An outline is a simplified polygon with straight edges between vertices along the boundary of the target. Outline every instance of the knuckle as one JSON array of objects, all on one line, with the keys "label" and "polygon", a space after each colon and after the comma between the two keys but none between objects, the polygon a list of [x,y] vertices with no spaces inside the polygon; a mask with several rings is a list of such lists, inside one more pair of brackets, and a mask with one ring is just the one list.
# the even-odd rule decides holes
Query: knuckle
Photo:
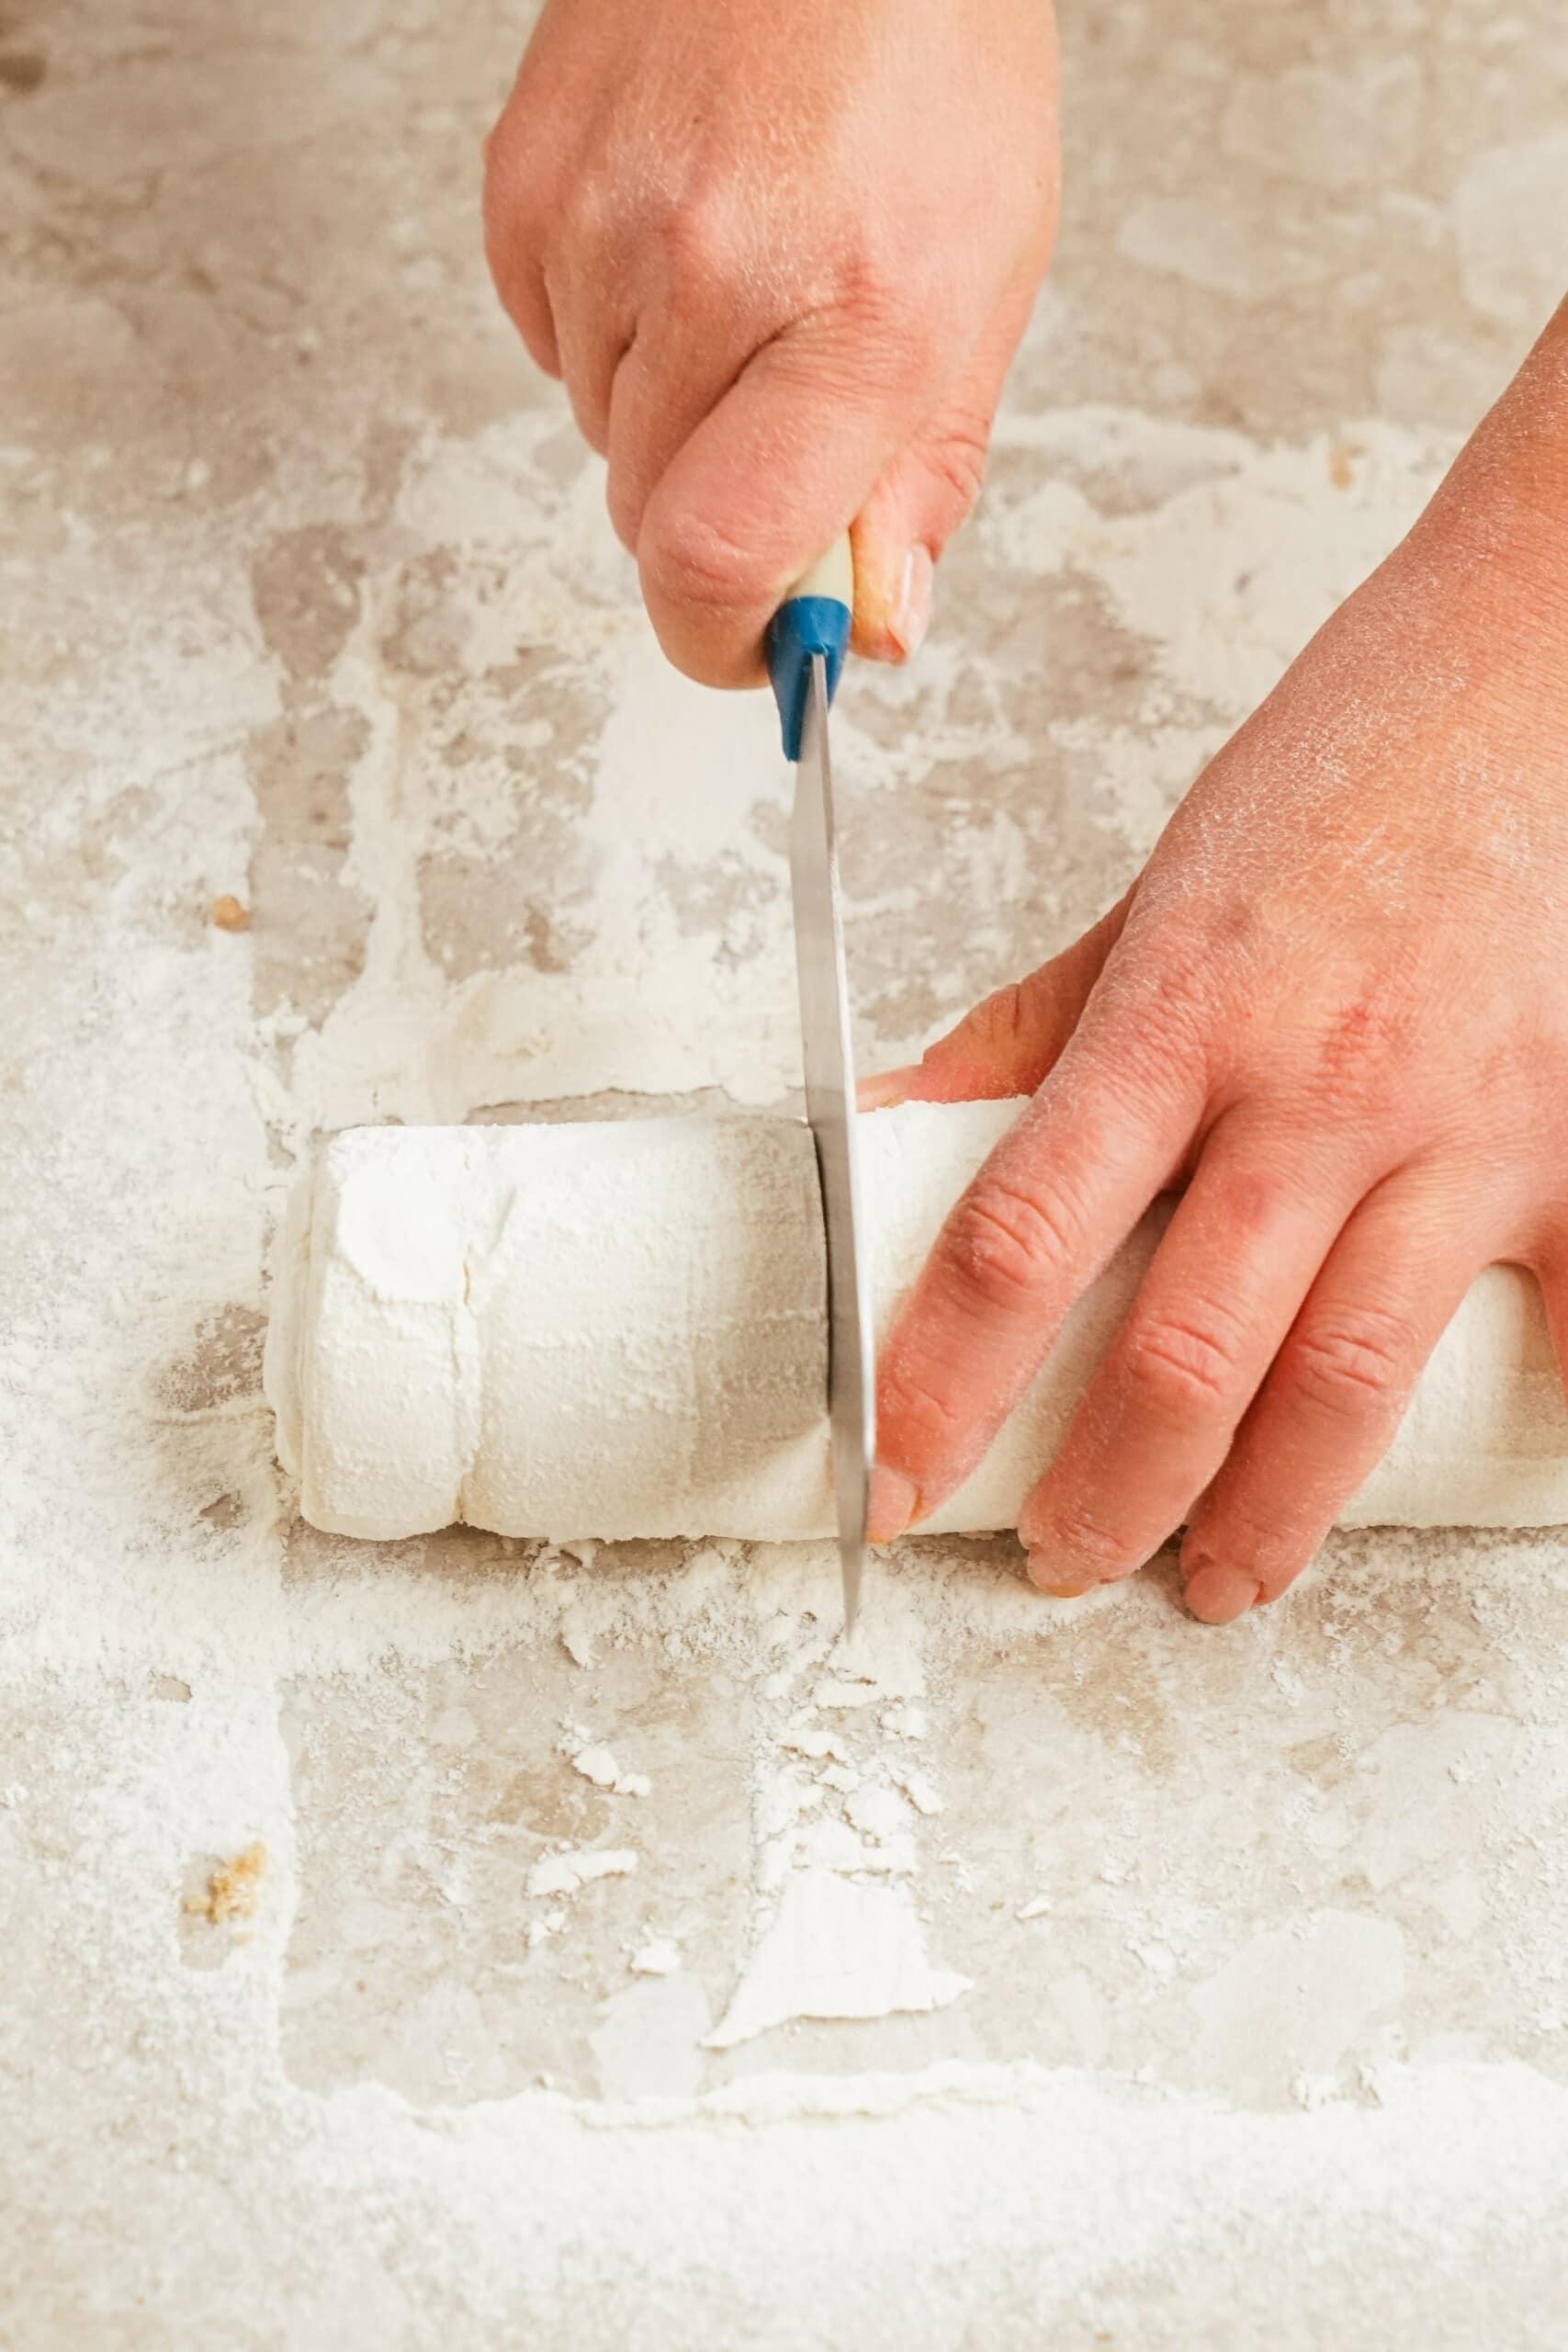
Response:
[{"label": "knuckle", "polygon": [[1025,1025],[1024,983],[1016,981],[1006,984],[978,1004],[962,1026],[978,1042],[1010,1046],[1019,1038]]},{"label": "knuckle", "polygon": [[494,244],[509,207],[509,172],[505,139],[505,119],[503,115],[488,135],[482,148],[481,211],[487,241]]},{"label": "knuckle", "polygon": [[486,151],[481,201],[481,219],[487,258],[498,287],[505,293],[507,283],[532,255],[536,243],[532,214],[512,159],[496,134]]},{"label": "knuckle", "polygon": [[585,170],[572,179],[570,194],[564,198],[560,214],[567,254],[589,257],[597,254],[605,243],[610,227],[612,202],[609,187],[598,175]]},{"label": "knuckle", "polygon": [[986,481],[989,452],[989,420],[978,415],[949,413],[942,418],[939,433],[924,450],[926,468],[960,514],[966,512],[976,503]]},{"label": "knuckle", "polygon": [[1223,1208],[1227,1232],[1248,1240],[1266,1238],[1277,1226],[1282,1213],[1296,1202],[1303,1187],[1295,1173],[1287,1174],[1280,1168],[1263,1163],[1229,1171],[1217,1198]]},{"label": "knuckle", "polygon": [[604,484],[606,509],[617,539],[627,553],[635,558],[637,553],[641,524],[647,503],[646,490],[631,467],[623,458],[619,463],[612,459]]},{"label": "knuckle", "polygon": [[1040,974],[1026,981],[1008,983],[975,1006],[949,1033],[926,1050],[921,1067],[930,1078],[953,1089],[953,1099],[999,1099],[1032,1092],[1045,1074],[1053,1054],[1052,1000],[1039,986]]},{"label": "knuckle", "polygon": [[[1011,1073],[1027,1030],[1024,984],[1016,982],[1008,984],[981,1001],[926,1057],[979,1077],[998,1070]],[[1015,1091],[1010,1080],[1006,1091]]]},{"label": "knuckle", "polygon": [[862,243],[840,255],[834,272],[832,311],[852,332],[855,345],[886,386],[907,392],[939,384],[952,362],[952,307],[939,292],[919,284],[906,248],[886,251]]},{"label": "knuckle", "polygon": [[1218,1013],[1213,973],[1201,949],[1196,954],[1183,948],[1163,964],[1156,992],[1144,1013],[1149,1054],[1163,1063],[1173,1054],[1204,1053]]},{"label": "knuckle", "polygon": [[1265,1598],[1276,1597],[1307,1562],[1317,1540],[1311,1512],[1304,1512],[1283,1492],[1273,1499],[1258,1491],[1246,1498],[1224,1493],[1217,1508],[1211,1509],[1201,1523],[1206,1550],[1257,1577]]},{"label": "knuckle", "polygon": [[1161,1095],[1199,1071],[1207,1079],[1226,1028],[1227,1018],[1219,982],[1201,945],[1125,934],[1106,962],[1102,981],[1104,1011],[1117,1041],[1114,1076],[1129,1092]]},{"label": "knuckle", "polygon": [[1136,1403],[1164,1420],[1208,1419],[1218,1408],[1234,1403],[1238,1384],[1240,1335],[1235,1324],[1213,1306],[1163,1312],[1137,1324],[1128,1337],[1121,1372]]},{"label": "knuckle", "polygon": [[1019,981],[1007,983],[983,1002],[978,1012],[988,1023],[992,1034],[1010,1044],[1026,1035],[1033,1024],[1032,1016],[1043,992],[1046,967]]},{"label": "knuckle", "polygon": [[1289,1369],[1293,1383],[1313,1405],[1333,1417],[1357,1422],[1383,1417],[1402,1402],[1416,1351],[1410,1326],[1398,1316],[1365,1307],[1359,1311],[1322,1317],[1304,1324],[1292,1346]]},{"label": "knuckle", "polygon": [[1110,1577],[1125,1574],[1139,1564],[1139,1555],[1130,1554],[1127,1539],[1107,1525],[1104,1517],[1080,1503],[1061,1505],[1052,1511],[1041,1543],[1034,1547],[1091,1564]]},{"label": "knuckle", "polygon": [[502,200],[516,171],[520,144],[517,130],[517,111],[514,100],[509,99],[486,134],[481,148],[484,202],[487,208]]},{"label": "knuckle", "polygon": [[659,204],[642,232],[667,292],[684,316],[719,304],[741,287],[749,275],[745,220],[734,201],[718,189],[692,192]]},{"label": "knuckle", "polygon": [[1408,1053],[1412,1040],[1413,1014],[1409,992],[1398,974],[1371,978],[1350,993],[1327,1020],[1318,1039],[1313,1068],[1314,1088],[1320,1106],[1333,1115],[1352,1116],[1381,1104],[1386,1098],[1389,1074]]},{"label": "knuckle", "polygon": [[964,1289],[987,1307],[1010,1313],[1036,1306],[1070,1264],[1080,1238],[1079,1220],[1060,1195],[1035,1194],[1003,1180],[992,1179],[975,1186],[955,1209],[948,1234],[948,1260]]},{"label": "knuckle", "polygon": [[919,1459],[949,1448],[961,1433],[962,1426],[958,1413],[919,1367],[909,1361],[896,1361],[886,1367],[879,1389],[877,1407],[879,1422],[885,1427],[897,1426],[903,1434],[906,1449]]},{"label": "knuckle", "polygon": [[551,144],[547,141],[545,120],[530,105],[529,95],[521,80],[496,120],[483,146],[483,205],[488,220],[542,210],[554,175]]},{"label": "knuckle", "polygon": [[671,605],[724,618],[743,611],[765,598],[773,583],[754,548],[747,545],[713,514],[690,507],[649,518],[637,549],[647,588]]}]

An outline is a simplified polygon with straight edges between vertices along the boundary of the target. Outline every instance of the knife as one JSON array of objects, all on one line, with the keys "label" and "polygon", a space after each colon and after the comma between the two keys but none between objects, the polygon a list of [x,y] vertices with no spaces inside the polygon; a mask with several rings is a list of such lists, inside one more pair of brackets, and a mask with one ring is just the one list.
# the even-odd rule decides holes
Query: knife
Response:
[{"label": "knife", "polygon": [[850,639],[853,589],[852,558],[847,534],[794,587],[767,628],[764,650],[782,722],[784,753],[795,765],[790,857],[807,1114],[815,1145],[822,1202],[827,1261],[829,1412],[845,1634],[853,1631],[863,1568],[869,1483],[874,1447],[874,1339],[866,1263],[860,1244],[855,1095],[829,741],[829,713]]}]

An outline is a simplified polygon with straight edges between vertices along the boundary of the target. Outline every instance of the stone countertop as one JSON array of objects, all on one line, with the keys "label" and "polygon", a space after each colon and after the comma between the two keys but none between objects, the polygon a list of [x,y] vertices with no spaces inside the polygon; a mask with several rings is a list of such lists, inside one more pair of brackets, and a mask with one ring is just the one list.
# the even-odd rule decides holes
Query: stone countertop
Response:
[{"label": "stone countertop", "polygon": [[[832,1650],[833,1562],[817,1551],[631,1544],[572,1555],[461,1533],[375,1548],[315,1534],[275,1467],[257,1381],[267,1235],[311,1133],[354,1121],[565,1115],[777,1103],[795,1083],[781,777],[762,702],[704,696],[661,664],[558,391],[532,374],[493,305],[479,247],[476,157],[522,38],[497,10],[415,0],[286,0],[259,17],[197,0],[16,1],[0,20],[0,1879],[6,1926],[0,2023],[0,2341],[96,2346],[931,2345],[1536,2345],[1560,2324],[1568,2132],[1568,1556],[1560,1535],[1342,1538],[1284,1605],[1221,1635],[1190,1625],[1161,1567],[1111,1602],[1054,1610],[1024,1589],[1010,1544],[912,1544],[877,1569],[869,1683]],[[1568,28],[1557,5],[1111,6],[1066,14],[1066,203],[1059,258],[1010,383],[983,511],[942,566],[932,639],[908,675],[856,673],[840,713],[850,951],[864,1058],[900,1061],[971,1000],[1069,941],[1127,884],[1193,773],[1407,521],[1562,288]],[[883,1905],[924,2007],[712,2045],[785,1875],[801,1860]],[[536,1865],[588,1847],[636,1863],[555,1896]],[[648,1792],[603,1785],[598,1747]]]}]

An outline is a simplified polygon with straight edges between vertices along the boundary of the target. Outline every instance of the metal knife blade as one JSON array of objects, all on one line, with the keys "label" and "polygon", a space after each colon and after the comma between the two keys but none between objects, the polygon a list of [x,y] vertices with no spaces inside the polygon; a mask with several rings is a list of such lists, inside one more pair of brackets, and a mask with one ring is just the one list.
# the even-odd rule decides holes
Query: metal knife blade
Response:
[{"label": "metal knife blade", "polygon": [[874,1337],[867,1269],[860,1246],[859,1187],[855,1142],[855,1094],[829,742],[829,681],[825,655],[813,653],[801,727],[791,831],[791,868],[807,1112],[816,1148],[823,1205],[828,1284],[829,1426],[846,1632],[855,1623],[863,1577],[870,1473],[874,1449]]}]

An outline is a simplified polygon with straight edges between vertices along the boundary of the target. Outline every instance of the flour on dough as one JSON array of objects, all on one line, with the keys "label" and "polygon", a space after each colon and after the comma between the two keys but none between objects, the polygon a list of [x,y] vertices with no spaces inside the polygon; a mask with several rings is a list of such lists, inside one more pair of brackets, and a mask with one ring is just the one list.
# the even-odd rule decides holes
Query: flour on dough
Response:
[{"label": "flour on dough", "polygon": [[[353,1131],[330,1138],[291,1205],[281,1239],[264,1372],[284,1465],[299,1476],[303,1515],[322,1529],[361,1537],[400,1538],[458,1521],[517,1536],[808,1538],[830,1533],[823,1241],[813,1146],[805,1126],[780,1117]],[[1568,1414],[1537,1290],[1528,1276],[1499,1267],[1480,1276],[1438,1346],[1391,1451],[1344,1516],[1346,1524],[1529,1526],[1568,1522]],[[860,1132],[875,1314],[884,1329],[953,1201],[1017,1115],[1017,1104],[908,1105],[862,1120]],[[1156,1248],[1166,1213],[1156,1205],[1071,1317],[1046,1363],[971,1479],[927,1523],[932,1532],[1010,1529]]]}]

